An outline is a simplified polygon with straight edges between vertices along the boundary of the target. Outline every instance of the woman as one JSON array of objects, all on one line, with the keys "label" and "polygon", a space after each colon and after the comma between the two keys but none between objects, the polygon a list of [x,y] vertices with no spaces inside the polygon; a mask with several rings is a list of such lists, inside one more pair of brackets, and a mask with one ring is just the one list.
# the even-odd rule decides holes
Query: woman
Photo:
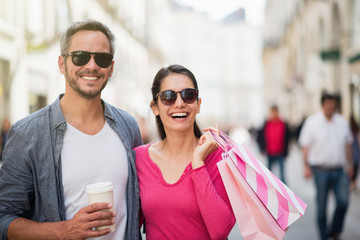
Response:
[{"label": "woman", "polygon": [[[201,99],[197,97],[199,92],[195,77],[188,69],[179,65],[173,65],[159,70],[154,79],[152,87],[152,98],[151,107],[155,116],[161,141],[136,148],[136,167],[139,180],[142,215],[140,220],[145,219],[147,239],[226,239],[236,221],[216,164],[221,158],[222,150],[217,145],[209,131],[203,134],[196,123],[196,114],[200,112]],[[204,130],[217,130],[212,127]]]}]

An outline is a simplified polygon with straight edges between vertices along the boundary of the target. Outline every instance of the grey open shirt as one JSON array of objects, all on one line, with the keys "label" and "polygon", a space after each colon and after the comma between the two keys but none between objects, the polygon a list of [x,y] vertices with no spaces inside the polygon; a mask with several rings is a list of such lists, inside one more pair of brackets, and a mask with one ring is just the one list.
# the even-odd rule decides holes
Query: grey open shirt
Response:
[{"label": "grey open shirt", "polygon": [[[3,155],[4,163],[0,170],[0,239],[7,239],[7,230],[10,223],[19,216],[41,222],[52,222],[65,220],[64,198],[63,194],[61,166],[61,152],[66,126],[66,122],[60,108],[61,95],[55,102],[44,108],[15,123],[10,130],[9,137]],[[135,152],[131,149],[142,144],[140,132],[137,124],[134,118],[124,111],[102,101],[106,120],[120,138],[125,147],[129,164],[127,191],[127,204],[128,218],[125,239],[139,239],[139,223],[138,214],[140,205],[139,196],[139,188],[136,175],[135,158]]]}]

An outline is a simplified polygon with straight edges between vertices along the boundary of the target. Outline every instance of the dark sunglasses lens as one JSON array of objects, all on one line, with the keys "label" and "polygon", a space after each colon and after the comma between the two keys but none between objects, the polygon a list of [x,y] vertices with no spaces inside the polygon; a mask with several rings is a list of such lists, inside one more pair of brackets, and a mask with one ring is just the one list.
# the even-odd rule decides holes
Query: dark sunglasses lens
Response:
[{"label": "dark sunglasses lens", "polygon": [[163,91],[160,95],[160,98],[161,102],[165,105],[169,105],[167,106],[174,104],[176,100],[177,96],[175,92],[171,90],[165,90],[167,91]]},{"label": "dark sunglasses lens", "polygon": [[185,89],[181,92],[181,96],[184,102],[189,104],[194,102],[197,98],[197,91],[194,89]]},{"label": "dark sunglasses lens", "polygon": [[111,65],[112,61],[113,58],[111,54],[107,53],[96,53],[95,56],[95,60],[96,64],[100,67],[105,68],[109,67]]},{"label": "dark sunglasses lens", "polygon": [[78,66],[82,66],[88,63],[91,57],[91,54],[86,52],[73,52],[71,56],[72,57],[72,61],[74,64],[74,65]]}]

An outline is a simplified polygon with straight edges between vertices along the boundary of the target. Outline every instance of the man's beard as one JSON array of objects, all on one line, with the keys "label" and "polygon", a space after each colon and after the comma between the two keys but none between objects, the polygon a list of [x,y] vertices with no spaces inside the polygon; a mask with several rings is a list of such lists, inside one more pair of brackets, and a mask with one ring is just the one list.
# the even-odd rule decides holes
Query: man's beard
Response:
[{"label": "man's beard", "polygon": [[103,77],[105,75],[101,73],[99,73],[96,71],[90,72],[92,71],[86,71],[76,74],[75,78],[71,77],[70,76],[70,75],[66,66],[65,67],[66,79],[68,82],[71,88],[80,96],[87,99],[92,99],[101,94],[102,90],[104,89],[107,84],[108,80],[104,81],[99,89],[95,91],[84,91],[80,88],[78,84],[77,85],[76,77],[80,78],[80,75],[85,74],[90,74],[99,76]]}]

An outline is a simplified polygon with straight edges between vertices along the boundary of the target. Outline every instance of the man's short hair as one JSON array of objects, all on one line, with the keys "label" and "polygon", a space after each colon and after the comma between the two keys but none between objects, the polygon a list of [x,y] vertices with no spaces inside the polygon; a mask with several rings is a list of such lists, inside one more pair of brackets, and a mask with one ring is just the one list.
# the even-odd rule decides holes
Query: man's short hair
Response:
[{"label": "man's short hair", "polygon": [[335,101],[337,100],[337,96],[334,94],[327,93],[323,93],[321,97],[321,105],[323,105],[326,99],[327,100],[335,100]]},{"label": "man's short hair", "polygon": [[73,23],[66,31],[61,37],[60,42],[60,47],[61,55],[64,55],[63,56],[68,53],[69,52],[67,52],[70,46],[71,39],[74,34],[80,31],[87,31],[85,30],[94,31],[100,31],[105,34],[109,42],[110,50],[110,54],[114,55],[115,49],[115,37],[114,35],[106,25],[102,23],[92,19],[86,19],[86,20]]}]

